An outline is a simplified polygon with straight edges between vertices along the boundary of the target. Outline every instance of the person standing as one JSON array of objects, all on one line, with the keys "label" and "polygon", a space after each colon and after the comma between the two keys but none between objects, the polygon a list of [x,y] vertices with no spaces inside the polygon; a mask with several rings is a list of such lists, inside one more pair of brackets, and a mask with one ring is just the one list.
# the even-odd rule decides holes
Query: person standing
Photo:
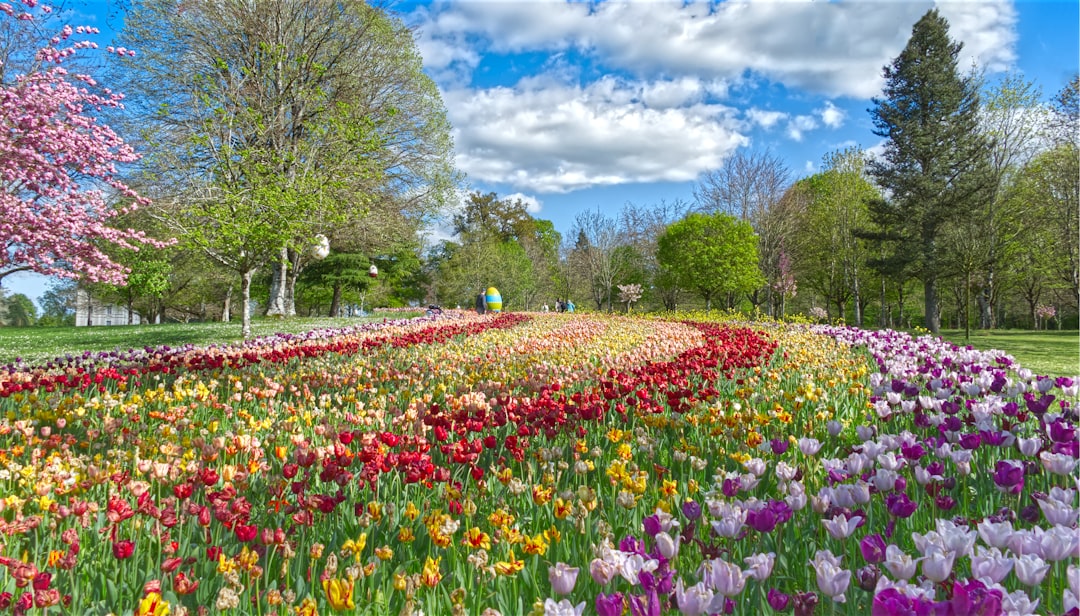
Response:
[{"label": "person standing", "polygon": [[575,309],[575,305],[574,304],[571,300],[567,299],[566,301],[565,308],[566,312],[571,313],[573,313]]}]

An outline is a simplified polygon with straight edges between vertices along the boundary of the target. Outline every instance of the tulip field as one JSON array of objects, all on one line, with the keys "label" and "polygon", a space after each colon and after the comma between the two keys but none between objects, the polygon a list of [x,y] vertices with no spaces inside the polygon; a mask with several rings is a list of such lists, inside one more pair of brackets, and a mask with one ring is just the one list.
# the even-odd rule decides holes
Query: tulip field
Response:
[{"label": "tulip field", "polygon": [[1080,548],[1076,428],[1079,378],[1032,374],[1007,356],[895,332],[803,324],[754,323],[702,313],[649,317],[447,311],[439,315],[261,338],[236,346],[162,348],[60,357],[48,364],[0,366],[0,614],[496,615],[858,614],[899,615],[1080,614]]}]

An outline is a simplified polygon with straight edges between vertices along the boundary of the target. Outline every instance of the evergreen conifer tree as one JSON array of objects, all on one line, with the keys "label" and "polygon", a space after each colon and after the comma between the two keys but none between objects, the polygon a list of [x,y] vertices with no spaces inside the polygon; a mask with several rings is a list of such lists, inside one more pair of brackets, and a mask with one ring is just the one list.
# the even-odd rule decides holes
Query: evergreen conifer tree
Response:
[{"label": "evergreen conifer tree", "polygon": [[883,155],[869,163],[868,171],[887,195],[885,206],[872,209],[880,224],[897,230],[900,244],[895,254],[904,255],[911,261],[909,265],[924,285],[926,328],[936,334],[940,328],[938,288],[942,272],[942,233],[951,222],[970,214],[972,207],[985,196],[988,147],[978,128],[978,83],[973,75],[960,76],[957,59],[962,45],[949,39],[948,22],[932,9],[918,21],[904,50],[883,72],[886,82],[882,98],[873,99],[874,107],[870,109],[876,134],[887,139]]}]

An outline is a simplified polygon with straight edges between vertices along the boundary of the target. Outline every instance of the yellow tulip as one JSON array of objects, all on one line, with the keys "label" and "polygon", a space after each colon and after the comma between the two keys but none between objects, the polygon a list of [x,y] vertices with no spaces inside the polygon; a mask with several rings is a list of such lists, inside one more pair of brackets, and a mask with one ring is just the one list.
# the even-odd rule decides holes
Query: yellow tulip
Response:
[{"label": "yellow tulip", "polygon": [[432,560],[431,556],[427,557],[422,571],[420,580],[423,585],[430,587],[436,586],[443,577],[439,569],[440,558]]},{"label": "yellow tulip", "polygon": [[144,597],[140,602],[139,606],[135,613],[135,616],[167,616],[170,612],[170,606],[168,602],[164,601],[160,593],[155,592],[151,592]]},{"label": "yellow tulip", "polygon": [[323,580],[322,585],[325,592],[326,592],[328,601],[333,609],[338,610],[351,609],[355,608],[353,596],[354,582],[350,579],[338,579],[336,578]]}]

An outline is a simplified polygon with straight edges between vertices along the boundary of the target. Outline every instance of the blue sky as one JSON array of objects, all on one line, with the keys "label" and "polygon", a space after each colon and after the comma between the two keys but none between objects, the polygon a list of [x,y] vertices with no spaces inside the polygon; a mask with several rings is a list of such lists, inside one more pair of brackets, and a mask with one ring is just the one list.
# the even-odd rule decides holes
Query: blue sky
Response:
[{"label": "blue sky", "polygon": [[[440,87],[454,131],[457,165],[466,175],[467,189],[523,198],[537,217],[551,220],[565,234],[580,211],[597,208],[613,216],[628,202],[643,205],[692,199],[696,179],[738,151],[770,151],[786,163],[794,179],[814,173],[826,153],[846,146],[879,147],[867,110],[882,88],[882,69],[904,48],[914,22],[935,5],[950,24],[951,37],[964,43],[961,65],[983,67],[990,81],[1012,70],[1035,82],[1048,100],[1077,72],[1080,54],[1080,8],[1075,0],[922,2],[904,0],[667,2],[645,1],[570,2],[539,0],[469,0],[442,2],[400,2],[394,6],[417,31],[417,42],[428,72]],[[45,287],[39,277],[6,278],[4,287],[36,297]],[[79,23],[97,22],[107,40],[105,12],[90,10]]]}]

